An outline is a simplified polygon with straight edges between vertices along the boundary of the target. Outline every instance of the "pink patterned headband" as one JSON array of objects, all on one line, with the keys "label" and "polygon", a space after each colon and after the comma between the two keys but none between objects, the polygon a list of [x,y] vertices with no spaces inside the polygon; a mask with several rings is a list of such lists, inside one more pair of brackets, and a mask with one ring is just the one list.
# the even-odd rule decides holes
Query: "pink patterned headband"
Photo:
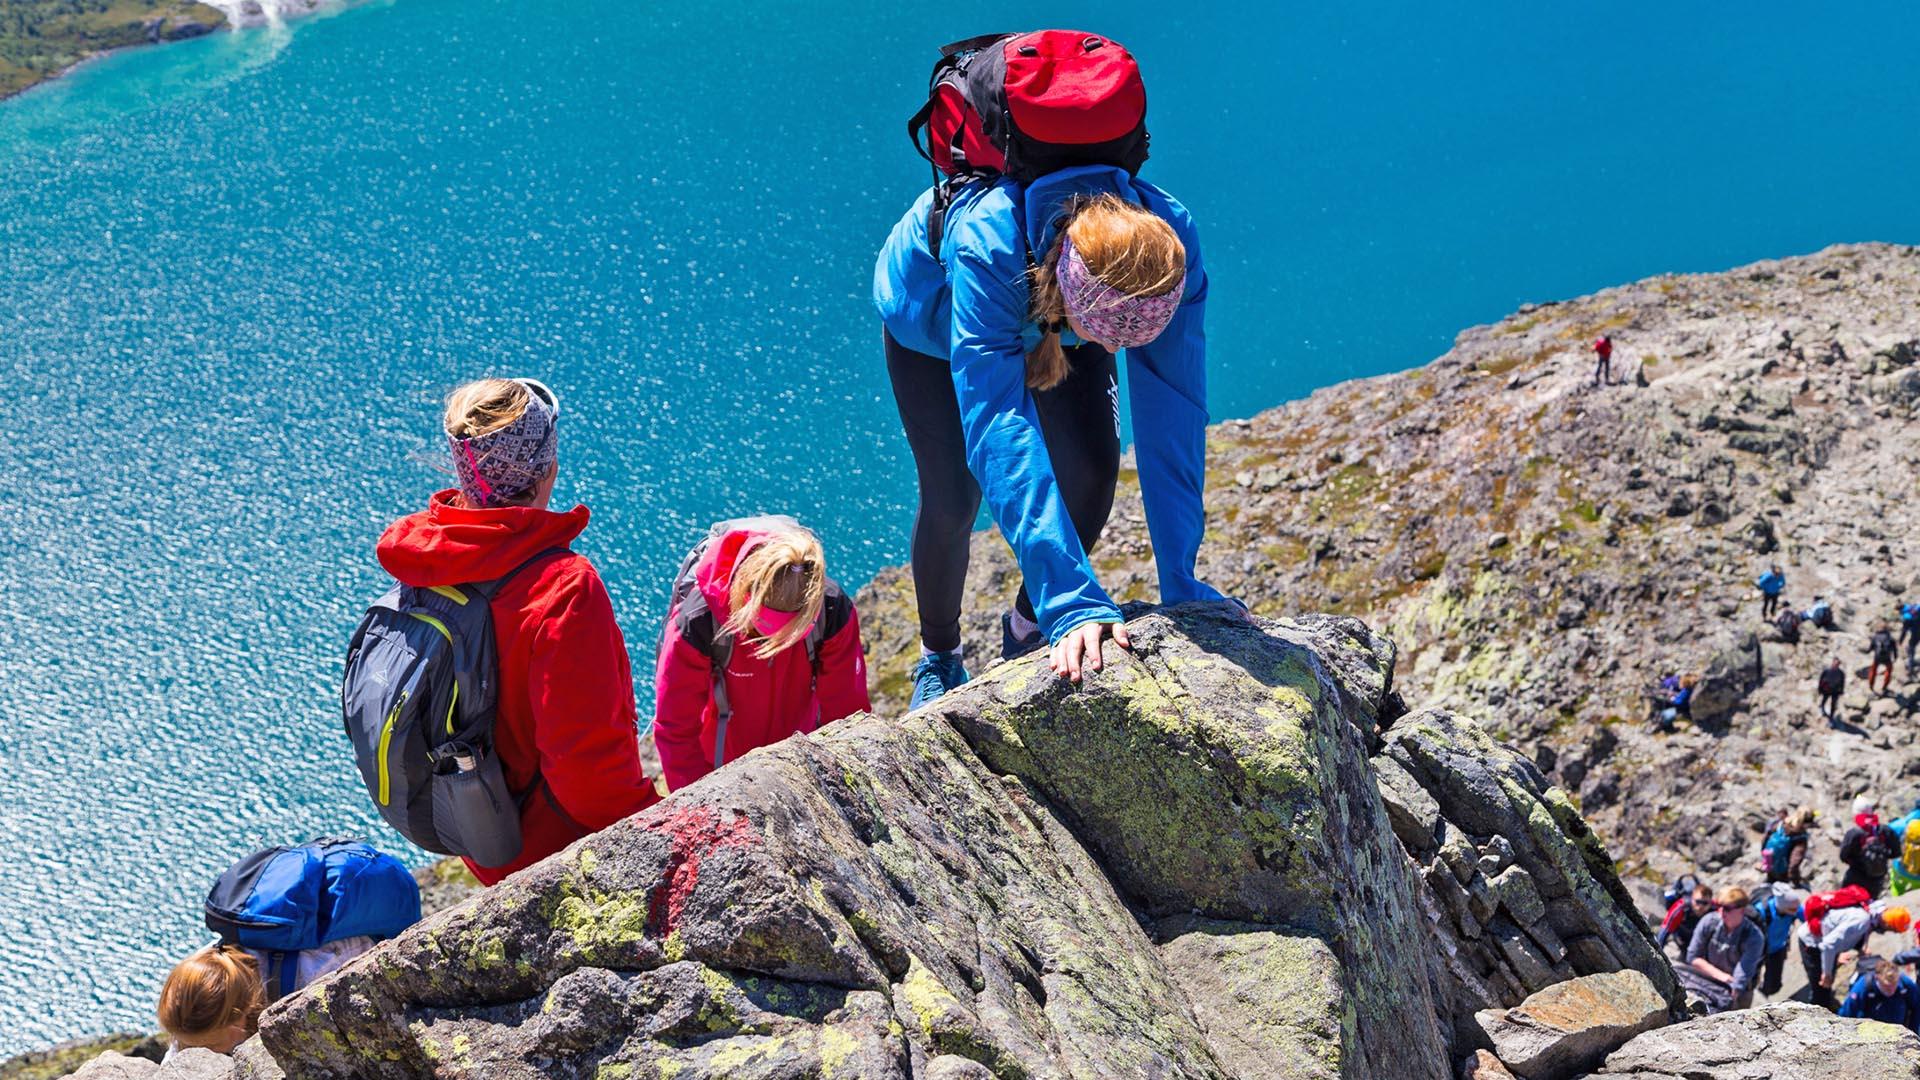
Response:
[{"label": "pink patterned headband", "polygon": [[1067,315],[1085,334],[1114,349],[1131,348],[1152,342],[1166,329],[1184,296],[1185,268],[1170,289],[1153,296],[1131,296],[1104,283],[1092,273],[1068,236],[1063,238],[1056,273]]}]

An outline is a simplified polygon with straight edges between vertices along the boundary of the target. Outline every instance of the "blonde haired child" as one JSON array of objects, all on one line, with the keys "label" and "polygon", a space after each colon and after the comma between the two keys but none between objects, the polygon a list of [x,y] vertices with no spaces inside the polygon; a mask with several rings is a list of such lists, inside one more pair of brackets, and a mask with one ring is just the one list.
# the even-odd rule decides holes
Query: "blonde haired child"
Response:
[{"label": "blonde haired child", "polygon": [[819,538],[789,517],[769,516],[719,523],[686,559],[677,578],[657,663],[655,737],[667,783],[676,790],[749,751],[870,708],[857,614],[845,592],[828,576]]}]

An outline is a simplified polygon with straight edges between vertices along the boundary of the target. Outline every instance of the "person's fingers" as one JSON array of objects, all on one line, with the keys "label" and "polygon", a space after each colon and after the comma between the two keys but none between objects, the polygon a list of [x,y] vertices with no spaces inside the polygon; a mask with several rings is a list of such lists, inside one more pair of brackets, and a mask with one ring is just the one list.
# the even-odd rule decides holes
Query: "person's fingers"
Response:
[{"label": "person's fingers", "polygon": [[1124,623],[1114,624],[1113,638],[1120,647],[1130,650],[1131,644],[1126,625]]},{"label": "person's fingers", "polygon": [[1086,658],[1086,670],[1090,672],[1101,670],[1103,662],[1102,642],[1110,624],[1091,624],[1094,633],[1089,634],[1086,643],[1087,647]]}]

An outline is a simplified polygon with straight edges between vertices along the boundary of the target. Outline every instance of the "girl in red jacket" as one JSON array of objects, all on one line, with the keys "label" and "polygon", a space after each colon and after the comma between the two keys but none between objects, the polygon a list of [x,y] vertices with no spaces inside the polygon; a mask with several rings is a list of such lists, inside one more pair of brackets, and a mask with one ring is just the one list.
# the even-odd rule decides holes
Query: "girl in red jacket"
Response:
[{"label": "girl in red jacket", "polygon": [[676,582],[658,660],[654,733],[666,781],[676,790],[753,749],[870,708],[858,619],[849,597],[826,575],[822,548],[815,535],[790,518],[771,516],[721,522],[685,561]]},{"label": "girl in red jacket", "polygon": [[443,426],[461,486],[434,494],[427,509],[394,522],[378,541],[378,560],[395,579],[415,587],[466,585],[514,575],[491,599],[500,680],[494,736],[510,789],[521,805],[523,845],[519,857],[501,868],[466,864],[487,885],[657,801],[659,795],[643,776],[637,738],[636,703],[627,652],[605,587],[591,563],[567,547],[588,526],[589,510],[582,504],[562,513],[548,509],[557,475],[557,395],[536,380],[485,379],[458,387],[447,401]]}]

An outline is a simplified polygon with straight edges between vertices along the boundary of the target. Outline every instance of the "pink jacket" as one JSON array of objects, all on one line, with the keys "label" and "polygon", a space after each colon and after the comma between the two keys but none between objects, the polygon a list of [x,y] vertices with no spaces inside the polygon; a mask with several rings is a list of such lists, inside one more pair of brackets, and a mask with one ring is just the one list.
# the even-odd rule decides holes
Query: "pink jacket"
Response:
[{"label": "pink jacket", "polygon": [[[819,644],[817,680],[803,640],[765,661],[755,657],[752,640],[736,641],[723,678],[732,713],[727,727],[723,761],[732,761],[751,750],[870,708],[863,652],[856,611],[838,587],[830,582],[822,620],[837,605],[844,605],[846,622]],[[654,734],[668,787],[676,791],[714,770],[718,712],[714,698],[712,663],[699,648],[683,639],[675,611],[669,611],[657,662]],[[730,533],[709,547],[695,573],[696,586],[708,605],[716,629],[728,619],[731,572],[742,554],[766,534],[743,530]]]}]

